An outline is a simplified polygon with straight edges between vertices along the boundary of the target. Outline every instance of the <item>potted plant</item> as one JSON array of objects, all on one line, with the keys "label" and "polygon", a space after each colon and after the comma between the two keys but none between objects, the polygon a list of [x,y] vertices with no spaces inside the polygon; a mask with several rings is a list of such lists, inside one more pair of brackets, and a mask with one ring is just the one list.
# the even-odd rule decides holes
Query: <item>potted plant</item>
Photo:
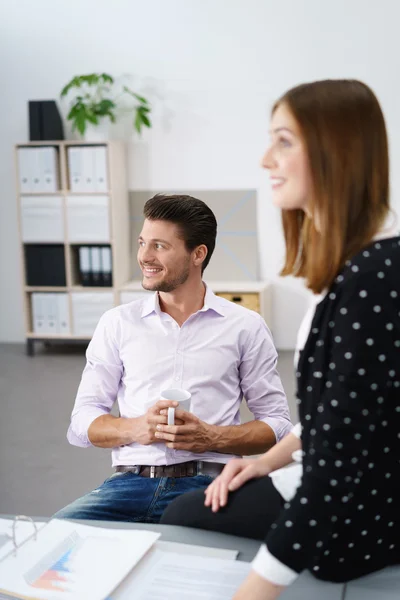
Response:
[{"label": "potted plant", "polygon": [[151,109],[149,103],[146,98],[133,92],[129,87],[123,86],[121,94],[117,95],[113,90],[114,80],[111,75],[104,73],[75,76],[61,91],[61,98],[66,97],[70,92],[75,91],[67,117],[72,123],[72,131],[76,130],[83,136],[91,126],[98,126],[101,120],[108,117],[113,124],[116,120],[117,103],[121,97],[129,95],[134,101],[132,108],[134,115],[133,124],[136,130],[140,135],[143,127],[151,127],[149,116]]}]

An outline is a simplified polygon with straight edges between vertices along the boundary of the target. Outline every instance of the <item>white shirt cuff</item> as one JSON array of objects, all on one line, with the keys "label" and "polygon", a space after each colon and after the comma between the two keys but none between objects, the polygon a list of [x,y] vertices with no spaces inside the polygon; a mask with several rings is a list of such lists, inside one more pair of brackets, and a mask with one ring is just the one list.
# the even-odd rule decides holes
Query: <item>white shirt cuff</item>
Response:
[{"label": "white shirt cuff", "polygon": [[260,548],[256,556],[252,562],[252,569],[262,577],[275,585],[286,586],[292,584],[299,575],[299,574],[288,567],[272,555],[264,543]]},{"label": "white shirt cuff", "polygon": [[290,433],[291,433],[297,437],[299,439],[301,439],[302,427],[301,423],[299,422],[292,428]]}]

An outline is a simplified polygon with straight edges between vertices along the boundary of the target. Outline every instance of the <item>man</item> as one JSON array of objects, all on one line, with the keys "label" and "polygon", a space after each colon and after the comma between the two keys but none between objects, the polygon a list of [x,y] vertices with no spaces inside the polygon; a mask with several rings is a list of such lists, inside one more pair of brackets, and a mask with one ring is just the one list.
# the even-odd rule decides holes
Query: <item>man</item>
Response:
[{"label": "man", "polygon": [[[214,295],[201,279],[215,247],[217,224],[214,214],[204,202],[188,196],[158,196],[147,201],[144,210],[145,221],[138,242],[138,261],[143,273],[143,288],[156,293],[147,298],[114,308],[102,316],[87,350],[87,362],[78,391],[67,437],[71,444],[84,447],[92,445],[111,449],[115,473],[98,488],[58,512],[55,517],[131,521],[158,522],[166,506],[179,495],[187,491],[207,487],[233,456],[264,452],[291,430],[287,401],[276,368],[277,354],[267,327],[259,315]],[[181,388],[191,392],[191,412],[175,409],[175,425],[167,426],[167,410],[178,403],[160,400],[162,389]],[[240,425],[239,410],[243,395],[255,417],[254,421]],[[110,412],[115,400],[119,405],[120,417],[111,416]]]}]

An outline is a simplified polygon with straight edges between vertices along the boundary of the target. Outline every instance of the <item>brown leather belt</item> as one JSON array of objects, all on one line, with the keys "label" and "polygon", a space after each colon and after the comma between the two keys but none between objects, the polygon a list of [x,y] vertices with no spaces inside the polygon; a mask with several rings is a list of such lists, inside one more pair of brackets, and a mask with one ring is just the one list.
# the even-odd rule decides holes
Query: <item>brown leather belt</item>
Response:
[{"label": "brown leather belt", "polygon": [[189,462],[179,463],[171,465],[155,466],[127,465],[120,465],[116,467],[116,472],[129,472],[143,476],[152,478],[171,477],[177,478],[184,477],[190,477],[200,475],[205,475],[213,477],[217,477],[223,469],[226,464],[198,461],[187,461]]}]

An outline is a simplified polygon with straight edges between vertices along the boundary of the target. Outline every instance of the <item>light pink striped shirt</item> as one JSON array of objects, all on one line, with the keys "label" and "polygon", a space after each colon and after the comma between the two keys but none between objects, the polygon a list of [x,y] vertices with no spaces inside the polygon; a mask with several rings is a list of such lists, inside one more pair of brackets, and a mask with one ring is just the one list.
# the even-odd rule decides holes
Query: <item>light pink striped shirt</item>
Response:
[{"label": "light pink striped shirt", "polygon": [[[269,330],[260,315],[215,295],[207,288],[203,308],[194,314],[180,327],[168,314],[161,311],[157,293],[110,310],[102,316],[87,350],[87,361],[77,395],[67,436],[70,443],[82,447],[90,446],[87,431],[94,419],[110,412],[114,402],[118,402],[121,417],[138,417],[161,398],[161,390],[173,387],[186,389],[192,393],[191,412],[207,423],[224,426],[240,424],[240,405],[243,395],[255,418],[268,424],[273,430],[278,441],[292,429],[287,402],[276,366],[277,356]],[[202,454],[170,449],[160,442],[145,446],[136,443],[112,449],[112,465],[166,465],[192,460],[200,460],[226,463],[233,455],[209,451]]]}]

